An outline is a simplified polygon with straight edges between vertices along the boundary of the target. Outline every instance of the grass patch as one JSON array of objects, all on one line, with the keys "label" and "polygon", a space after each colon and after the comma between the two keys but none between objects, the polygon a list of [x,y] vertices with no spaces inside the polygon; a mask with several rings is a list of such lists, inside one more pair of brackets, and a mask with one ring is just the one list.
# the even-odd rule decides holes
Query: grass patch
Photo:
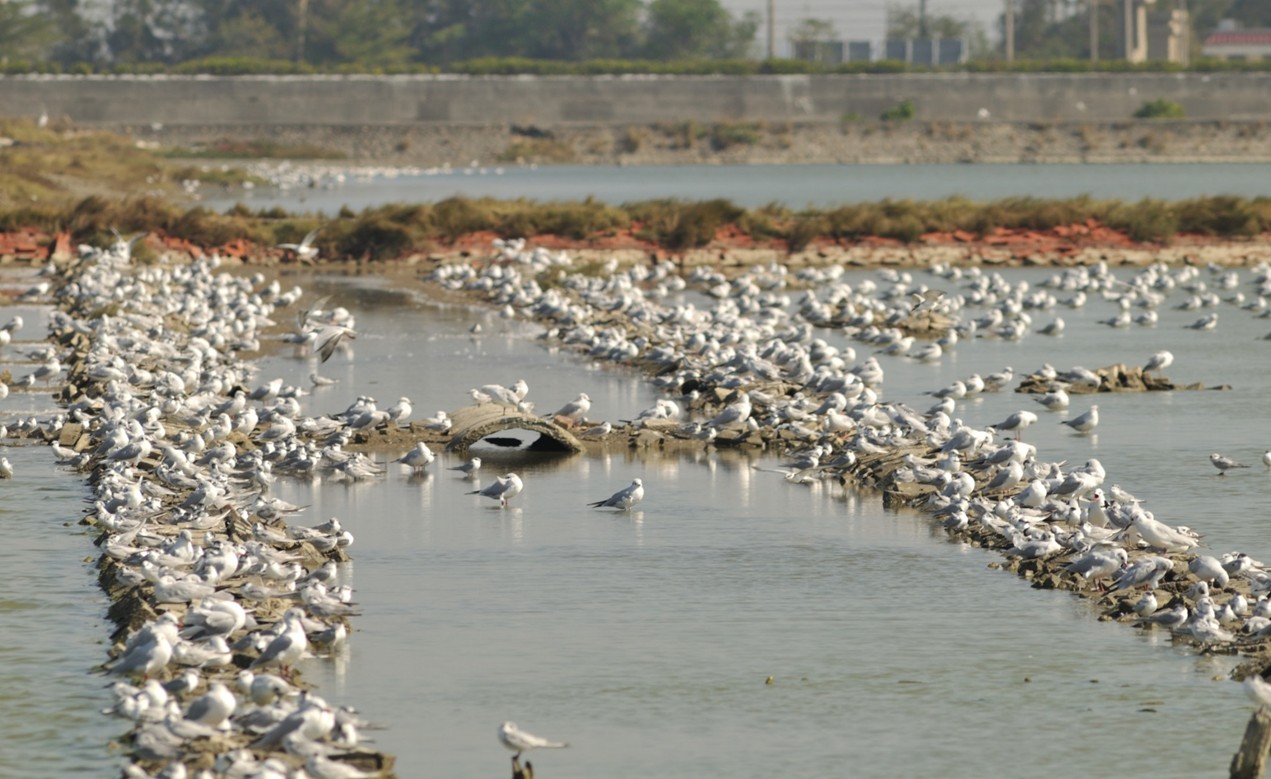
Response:
[{"label": "grass patch", "polygon": [[711,128],[709,135],[711,148],[717,151],[723,151],[735,146],[750,146],[759,143],[763,135],[763,131],[759,123],[749,122],[722,122],[714,124]]},{"label": "grass patch", "polygon": [[626,231],[673,252],[709,246],[722,228],[730,227],[756,241],[783,240],[790,251],[800,251],[820,240],[849,242],[871,237],[885,237],[913,243],[929,232],[966,231],[983,237],[999,229],[1045,230],[1094,220],[1142,242],[1167,242],[1179,232],[1221,238],[1243,238],[1271,232],[1271,198],[1210,197],[1174,202],[1147,199],[1132,203],[1097,200],[1087,197],[1053,200],[1019,197],[979,203],[956,197],[932,201],[891,200],[797,211],[776,203],[746,210],[725,199],[694,202],[666,198],[613,206],[591,199],[578,202],[547,202],[454,197],[433,204],[391,205],[355,212],[347,208],[325,223],[312,215],[292,214],[278,208],[255,210],[240,204],[220,214],[202,207],[186,209],[168,197],[145,196],[123,199],[94,195],[74,201],[23,202],[0,208],[0,231],[32,228],[50,233],[68,229],[74,242],[109,242],[114,228],[125,234],[142,231],[182,238],[210,248],[243,238],[265,249],[282,242],[295,242],[321,223],[318,245],[322,258],[390,259],[433,249],[474,233],[491,233],[505,238],[553,235],[580,241],[594,240]]},{"label": "grass patch", "polygon": [[545,162],[564,163],[573,161],[575,157],[573,149],[561,141],[548,137],[520,139],[512,142],[497,157],[498,161],[511,163],[534,162]]},{"label": "grass patch", "polygon": [[104,131],[77,130],[52,123],[43,129],[28,119],[0,120],[0,137],[12,139],[12,145],[0,146],[0,209],[43,203],[64,207],[90,194],[115,195],[122,192],[155,197],[180,197],[182,181],[195,180],[212,185],[239,186],[245,181],[266,182],[228,166],[174,165],[162,156],[124,136]]},{"label": "grass patch", "polygon": [[285,144],[266,139],[221,139],[205,145],[188,148],[175,148],[158,151],[160,156],[173,159],[326,159],[330,160],[343,159],[347,156],[342,152],[310,144]]}]

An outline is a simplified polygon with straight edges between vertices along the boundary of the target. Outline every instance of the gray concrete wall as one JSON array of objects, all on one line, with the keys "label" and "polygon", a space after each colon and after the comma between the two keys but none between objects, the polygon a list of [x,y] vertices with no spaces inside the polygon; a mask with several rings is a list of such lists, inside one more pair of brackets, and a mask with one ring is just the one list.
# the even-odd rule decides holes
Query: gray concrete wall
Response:
[{"label": "gray concrete wall", "polygon": [[1182,105],[1189,119],[1271,119],[1271,73],[1176,74],[961,74],[737,76],[494,77],[428,76],[200,77],[0,76],[0,116],[38,116],[42,111],[86,125],[109,126],[164,125],[410,125],[422,123],[458,125],[647,125],[655,122],[749,120],[834,123],[851,114],[869,120],[904,99],[913,100],[919,119],[964,121],[987,117],[999,121],[1115,121],[1128,119],[1146,101],[1164,97]]}]

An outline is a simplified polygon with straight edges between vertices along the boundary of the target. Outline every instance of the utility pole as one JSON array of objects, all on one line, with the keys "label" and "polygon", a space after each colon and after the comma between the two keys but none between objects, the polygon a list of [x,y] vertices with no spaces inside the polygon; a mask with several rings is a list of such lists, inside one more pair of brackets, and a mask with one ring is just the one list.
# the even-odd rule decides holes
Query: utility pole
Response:
[{"label": "utility pole", "polygon": [[767,58],[771,60],[775,59],[775,0],[767,0]]},{"label": "utility pole", "polygon": [[296,63],[304,63],[305,52],[307,19],[307,13],[309,0],[298,0],[297,39]]},{"label": "utility pole", "polygon": [[1099,62],[1099,0],[1089,0],[1090,26],[1090,59],[1093,64]]},{"label": "utility pole", "polygon": [[1130,61],[1133,56],[1134,42],[1134,4],[1133,0],[1123,0],[1124,31],[1123,40],[1123,46],[1124,50],[1123,57],[1126,61]]},{"label": "utility pole", "polygon": [[920,0],[919,5],[919,23],[918,38],[925,39],[929,38],[928,29],[927,4],[927,0]]},{"label": "utility pole", "polygon": [[1013,62],[1015,54],[1015,25],[1014,0],[1006,0],[1005,21],[1005,58],[1008,63]]}]

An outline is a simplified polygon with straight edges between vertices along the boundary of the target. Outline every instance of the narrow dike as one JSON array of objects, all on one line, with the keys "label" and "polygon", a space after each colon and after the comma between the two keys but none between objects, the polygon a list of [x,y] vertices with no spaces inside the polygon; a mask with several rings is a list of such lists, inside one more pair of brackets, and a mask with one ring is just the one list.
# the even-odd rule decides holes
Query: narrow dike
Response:
[{"label": "narrow dike", "polygon": [[301,418],[295,390],[273,381],[251,391],[254,366],[235,355],[259,349],[258,335],[276,310],[296,302],[300,291],[284,292],[260,278],[218,273],[215,257],[185,264],[136,266],[123,242],[105,250],[82,248],[77,258],[58,268],[50,337],[66,355],[67,382],[58,396],[68,418],[51,443],[60,463],[84,473],[95,498],[82,522],[100,530],[99,583],[111,600],[108,616],[117,627],[103,672],[112,680],[116,701],[112,713],[132,723],[121,744],[128,761],[123,775],[185,776],[208,769],[219,775],[253,775],[302,767],[314,776],[391,772],[394,758],[358,745],[358,716],[309,690],[295,664],[304,657],[334,653],[347,639],[353,609],[335,564],[347,560],[352,537],[335,518],[313,528],[285,522],[299,509],[269,496],[275,474],[306,478],[324,470],[345,469],[356,456],[320,443],[333,432],[330,421]]}]

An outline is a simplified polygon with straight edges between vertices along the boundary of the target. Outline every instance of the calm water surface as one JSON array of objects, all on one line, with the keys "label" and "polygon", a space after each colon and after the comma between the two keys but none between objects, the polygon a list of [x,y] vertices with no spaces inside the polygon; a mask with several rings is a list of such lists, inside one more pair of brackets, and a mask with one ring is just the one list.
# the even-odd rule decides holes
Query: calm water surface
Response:
[{"label": "calm water surface", "polygon": [[[0,776],[106,776],[117,772],[117,761],[107,752],[107,742],[119,734],[119,726],[98,712],[113,703],[104,677],[88,675],[90,669],[103,663],[112,627],[105,618],[107,598],[96,584],[95,562],[98,551],[88,534],[77,525],[90,492],[84,483],[55,467],[51,453],[40,448],[0,446],[0,452],[10,460],[16,476],[0,483],[0,523],[5,539],[0,596],[0,745]],[[15,393],[1,403],[5,414],[50,414],[54,409],[47,395]],[[46,320],[38,309],[21,307],[27,327],[43,334]],[[27,373],[33,366],[19,365],[16,370]],[[15,370],[15,366],[6,362],[0,368]]]},{"label": "calm water surface", "polygon": [[[996,556],[947,542],[919,515],[885,513],[876,501],[828,487],[795,487],[753,466],[773,463],[727,451],[676,461],[631,454],[512,464],[526,480],[526,492],[505,513],[465,493],[473,487],[437,465],[421,478],[391,468],[384,482],[347,487],[289,483],[279,494],[311,508],[315,522],[333,514],[352,524],[358,539],[349,576],[364,610],[346,659],[315,669],[322,687],[395,724],[375,737],[406,764],[453,776],[498,771],[506,756],[493,745],[491,724],[510,717],[528,728],[575,742],[569,752],[538,755],[539,768],[566,777],[615,769],[683,776],[768,774],[775,764],[800,777],[852,766],[852,774],[983,776],[986,751],[999,737],[1012,739],[1003,776],[1035,771],[1150,772],[1168,776],[1221,775],[1249,712],[1237,684],[1214,682],[1229,666],[1120,626],[1098,623],[1083,602],[1067,594],[1035,591],[1013,577],[985,568]],[[1026,435],[1048,458],[1079,462],[1097,455],[1121,485],[1147,498],[1162,518],[1202,529],[1216,552],[1238,547],[1265,559],[1271,548],[1252,511],[1271,485],[1260,470],[1218,480],[1206,457],[1215,448],[1255,461],[1269,437],[1265,422],[1250,412],[1268,381],[1257,357],[1261,322],[1232,312],[1216,334],[1183,330],[1194,314],[1168,311],[1157,329],[1114,333],[1094,321],[1112,314],[1111,305],[1095,301],[1083,315],[1064,311],[1070,329],[1062,339],[964,343],[940,366],[887,361],[886,396],[926,407],[925,392],[973,372],[1038,368],[1044,359],[1062,367],[1137,361],[1168,345],[1177,355],[1173,379],[1233,384],[1233,391],[1099,397],[1104,420],[1097,437],[1071,436],[1050,413]],[[462,405],[470,385],[525,377],[541,408],[554,408],[583,389],[594,397],[592,418],[625,418],[651,403],[653,396],[617,371],[597,370],[535,343],[523,326],[509,328],[485,311],[425,305],[381,282],[354,282],[360,329],[376,336],[359,339],[350,361],[382,400],[408,394],[424,409]],[[649,495],[632,516],[585,508],[639,475]],[[966,421],[985,425],[1033,402],[1004,392],[960,408]],[[1156,733],[1188,728],[1193,736],[1166,755],[1148,747]],[[350,400],[343,383],[313,396],[313,407],[336,411]],[[308,363],[277,358],[262,373],[300,378]],[[466,329],[478,320],[488,334],[472,339]],[[425,355],[444,355],[444,371]]]},{"label": "calm water surface", "polygon": [[[541,775],[771,776],[1036,775],[1224,776],[1250,710],[1237,684],[1220,680],[1230,663],[1168,646],[1168,639],[1097,621],[1084,601],[1065,593],[1036,591],[1014,576],[986,568],[998,556],[949,542],[921,514],[885,512],[876,500],[830,486],[789,486],[756,455],[716,451],[678,460],[632,453],[509,463],[489,454],[485,477],[515,468],[527,487],[506,512],[467,492],[475,487],[445,469],[458,460],[443,456],[420,478],[391,465],[382,480],[356,485],[279,481],[275,494],[308,507],[302,525],[338,515],[357,538],[344,571],[363,610],[344,654],[305,669],[329,700],[355,705],[385,729],[366,734],[398,758],[401,777],[500,775],[509,759],[493,735],[504,718],[573,747],[532,757]],[[1261,467],[1218,478],[1206,457],[1217,450],[1254,464],[1268,444],[1266,321],[1224,306],[1217,332],[1183,330],[1198,314],[1164,309],[1157,328],[1116,331],[1095,323],[1114,309],[1097,299],[1083,312],[1061,311],[1069,326],[1063,338],[963,342],[937,366],[885,358],[885,397],[925,408],[933,400],[924,393],[976,372],[1141,362],[1161,347],[1174,351],[1173,380],[1231,384],[1231,391],[1098,396],[1103,421],[1095,437],[1072,436],[1049,412],[1024,435],[1049,460],[1100,458],[1116,483],[1144,498],[1161,519],[1198,528],[1215,554],[1237,548],[1271,560],[1266,511],[1271,478]],[[104,744],[125,728],[95,711],[108,703],[103,678],[89,672],[105,658],[104,600],[84,559],[98,551],[76,526],[86,491],[75,475],[57,473],[41,449],[8,447],[17,477],[5,483],[6,591],[0,603],[5,738],[0,739],[0,774],[17,776],[39,754],[56,774],[112,775],[116,764]],[[335,412],[367,392],[387,405],[403,394],[414,399],[417,416],[465,405],[470,386],[526,378],[540,409],[549,411],[587,390],[595,419],[629,419],[657,396],[638,375],[594,366],[535,341],[536,329],[480,309],[437,305],[377,277],[288,276],[316,295],[328,292],[357,315],[360,337],[321,369],[341,382],[305,398],[308,412]],[[957,413],[971,424],[986,425],[1034,402],[1006,391],[961,405]],[[649,491],[638,512],[623,514],[586,508],[639,475]],[[313,365],[285,351],[262,362],[261,376],[302,384]],[[14,393],[0,405],[6,417],[51,411],[46,393]],[[43,331],[39,310],[23,308],[28,339]],[[1040,272],[1015,271],[1010,278],[1040,280]]]},{"label": "calm water surface", "polygon": [[438,172],[352,178],[336,189],[266,189],[231,197],[208,197],[208,206],[222,210],[240,200],[257,209],[279,206],[292,210],[322,212],[332,216],[346,205],[355,210],[392,203],[434,202],[456,195],[505,199],[528,198],[545,201],[575,201],[590,197],[613,204],[664,198],[690,200],[726,198],[743,207],[756,207],[775,202],[796,208],[821,207],[891,199],[933,200],[957,195],[980,201],[1012,197],[1067,198],[1085,195],[1134,201],[1147,197],[1172,200],[1222,194],[1252,197],[1271,195],[1271,164],[1143,164],[1073,165],[1043,164],[959,165],[914,165],[628,166],[477,167]]}]

